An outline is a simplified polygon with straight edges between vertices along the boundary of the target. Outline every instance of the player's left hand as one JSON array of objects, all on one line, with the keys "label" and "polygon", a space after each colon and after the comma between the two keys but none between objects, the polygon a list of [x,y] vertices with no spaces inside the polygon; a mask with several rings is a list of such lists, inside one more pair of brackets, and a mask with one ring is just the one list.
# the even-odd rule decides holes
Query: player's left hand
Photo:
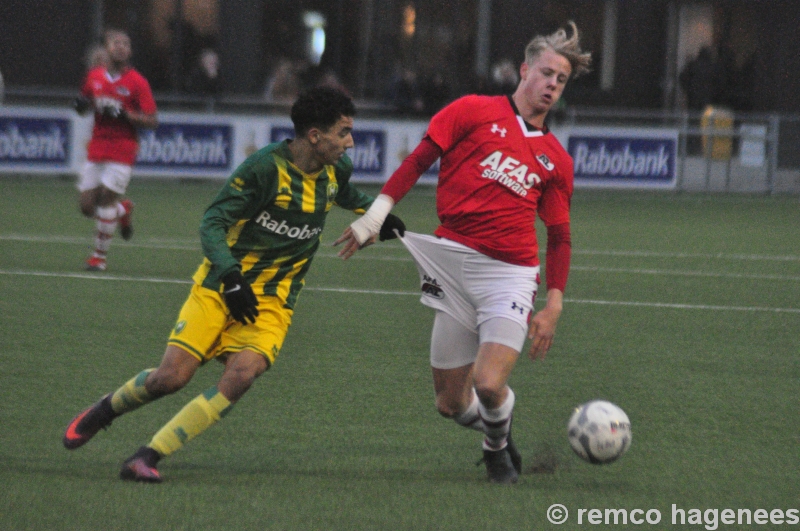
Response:
[{"label": "player's left hand", "polygon": [[534,315],[531,320],[528,333],[528,337],[531,341],[529,352],[529,358],[534,361],[544,359],[546,354],[553,344],[557,323],[561,313],[563,305],[563,295],[561,291],[553,289],[548,292],[547,306]]},{"label": "player's left hand", "polygon": [[394,239],[398,237],[398,232],[400,237],[404,236],[406,228],[402,220],[396,215],[389,213],[383,223],[379,233],[379,240],[384,241]]},{"label": "player's left hand", "polygon": [[351,227],[347,227],[343,233],[333,244],[334,247],[344,244],[343,248],[339,251],[338,256],[346,260],[355,254],[357,251],[375,243],[378,235],[374,235],[362,244],[359,244],[354,232]]},{"label": "player's left hand", "polygon": [[223,289],[222,293],[223,297],[232,317],[236,320],[245,325],[256,322],[256,318],[259,314],[258,305],[258,301],[251,287],[238,269],[229,273],[222,279],[223,285]]}]

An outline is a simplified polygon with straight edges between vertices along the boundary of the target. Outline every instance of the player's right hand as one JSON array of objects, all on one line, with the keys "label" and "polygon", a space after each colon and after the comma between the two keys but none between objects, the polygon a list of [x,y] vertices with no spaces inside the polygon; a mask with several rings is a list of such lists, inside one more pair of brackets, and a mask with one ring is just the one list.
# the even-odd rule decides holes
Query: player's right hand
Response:
[{"label": "player's right hand", "polygon": [[223,297],[232,317],[243,324],[255,323],[256,318],[259,314],[258,307],[258,301],[251,287],[238,269],[224,276],[223,279]]},{"label": "player's right hand", "polygon": [[73,107],[77,113],[83,115],[88,111],[91,106],[91,102],[87,97],[80,96],[73,101]]}]

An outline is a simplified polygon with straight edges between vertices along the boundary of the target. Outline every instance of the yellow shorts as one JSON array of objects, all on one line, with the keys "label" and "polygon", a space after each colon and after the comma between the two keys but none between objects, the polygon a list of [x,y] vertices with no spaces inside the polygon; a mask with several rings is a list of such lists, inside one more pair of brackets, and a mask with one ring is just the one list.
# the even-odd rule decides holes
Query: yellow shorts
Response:
[{"label": "yellow shorts", "polygon": [[292,319],[293,311],[283,307],[283,303],[278,297],[260,297],[258,306],[259,314],[254,324],[244,325],[230,317],[221,294],[196,284],[194,284],[168,340],[168,344],[180,347],[196,357],[203,363],[215,358],[244,350],[252,350],[265,356],[270,366],[274,362],[281,348]]}]

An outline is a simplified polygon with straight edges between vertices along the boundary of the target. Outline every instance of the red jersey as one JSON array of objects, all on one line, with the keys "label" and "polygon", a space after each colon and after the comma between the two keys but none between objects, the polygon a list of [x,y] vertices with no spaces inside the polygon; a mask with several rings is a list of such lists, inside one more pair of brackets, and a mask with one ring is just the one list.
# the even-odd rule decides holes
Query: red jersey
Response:
[{"label": "red jersey", "polygon": [[573,186],[573,160],[550,131],[537,129],[524,122],[508,96],[465,96],[448,105],[432,118],[427,134],[443,151],[437,191],[437,211],[441,224],[435,231],[435,235],[453,240],[498,260],[524,266],[539,265],[535,220],[537,213],[547,226],[569,223],[569,212]]},{"label": "red jersey", "polygon": [[[142,75],[132,68],[128,68],[116,77],[112,77],[105,67],[100,66],[89,71],[81,91],[83,96],[93,101],[97,108],[104,98],[118,100],[124,110],[152,114],[156,113],[156,105],[148,82]],[[92,136],[88,146],[88,160],[94,162],[109,161],[132,165],[136,158],[138,147],[138,136],[136,128],[126,120],[107,117],[95,112]]]}]

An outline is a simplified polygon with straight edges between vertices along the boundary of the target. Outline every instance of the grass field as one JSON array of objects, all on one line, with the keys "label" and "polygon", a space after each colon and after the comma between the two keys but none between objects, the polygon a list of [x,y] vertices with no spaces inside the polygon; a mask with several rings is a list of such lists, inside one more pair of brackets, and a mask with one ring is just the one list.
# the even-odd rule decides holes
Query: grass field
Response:
[{"label": "grass field", "polygon": [[[475,463],[480,456],[480,436],[441,419],[434,409],[427,350],[432,314],[418,303],[416,269],[398,242],[377,245],[343,263],[326,244],[314,263],[279,361],[223,421],[161,464],[162,485],[129,484],[116,479],[121,461],[142,444],[186,402],[217,380],[221,366],[205,366],[185,390],[120,419],[85,447],[70,453],[60,445],[64,426],[78,411],[143,369],[157,364],[200,257],[197,222],[220,183],[134,181],[129,191],[137,206],[133,241],[114,240],[106,273],[83,272],[92,224],[79,215],[71,181],[19,177],[0,179],[0,485],[0,530],[522,530],[638,527],[577,521],[580,509],[641,509],[661,522],[637,526],[650,529],[798,529],[791,521],[743,524],[717,522],[711,509],[800,510],[800,208],[796,197],[729,196],[577,191],[573,201],[573,265],[556,343],[544,363],[521,359],[510,381],[516,393],[515,438],[523,454],[525,472],[515,487],[492,486]],[[630,452],[611,466],[593,466],[580,461],[569,448],[564,427],[574,405],[593,398],[605,398],[622,406],[631,418],[634,436]],[[436,224],[431,190],[414,190],[396,209],[412,231],[431,232]],[[331,243],[352,218],[350,212],[333,211],[323,241]],[[547,522],[550,505],[561,504],[569,510],[568,522],[558,527]],[[686,513],[686,525],[673,525],[673,504]],[[542,463],[556,466],[554,473],[532,473],[530,468]]]}]

